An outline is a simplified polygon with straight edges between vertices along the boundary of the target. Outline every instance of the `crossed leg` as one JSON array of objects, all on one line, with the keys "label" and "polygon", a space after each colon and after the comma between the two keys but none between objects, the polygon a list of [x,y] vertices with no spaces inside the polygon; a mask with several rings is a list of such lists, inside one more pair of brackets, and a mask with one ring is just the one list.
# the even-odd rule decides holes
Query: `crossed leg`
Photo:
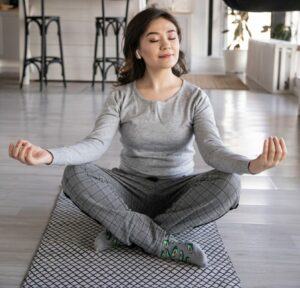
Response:
[{"label": "crossed leg", "polygon": [[116,237],[120,241],[128,246],[133,243],[141,247],[147,252],[151,254],[157,254],[160,244],[166,237],[166,232],[147,215],[137,212],[143,204],[142,200],[129,193],[127,189],[111,176],[109,171],[101,168],[93,164],[84,164],[86,165],[70,166],[66,167],[63,179],[63,190],[78,207],[92,218],[98,221]]},{"label": "crossed leg", "polygon": [[[134,243],[150,254],[165,256],[165,252],[169,253],[169,258],[184,260],[183,255],[189,254],[190,261],[199,266],[205,266],[207,260],[199,245],[194,243],[180,243],[170,234],[175,233],[216,220],[238,204],[239,192],[239,179],[237,175],[220,172],[215,170],[194,176],[184,177],[175,181],[181,187],[179,195],[172,205],[153,219],[142,212],[149,210],[145,198],[134,192],[139,183],[134,177],[130,180],[123,178],[109,170],[101,168],[93,164],[68,166],[65,171],[63,179],[63,190],[79,208],[91,217],[102,224],[121,242],[129,246]],[[170,186],[174,186],[174,180],[170,179]]]},{"label": "crossed leg", "polygon": [[182,231],[214,221],[225,215],[228,211],[237,207],[239,202],[240,194],[240,178],[238,175],[221,172],[217,170],[214,170],[196,175],[183,181],[180,195],[176,201],[165,211],[154,218],[154,221],[170,234],[182,232]]}]

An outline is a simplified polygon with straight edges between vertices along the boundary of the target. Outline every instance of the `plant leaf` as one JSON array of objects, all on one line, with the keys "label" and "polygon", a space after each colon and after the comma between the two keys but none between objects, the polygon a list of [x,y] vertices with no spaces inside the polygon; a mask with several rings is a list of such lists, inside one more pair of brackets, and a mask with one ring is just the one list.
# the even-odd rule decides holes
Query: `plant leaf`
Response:
[{"label": "plant leaf", "polygon": [[252,38],[252,35],[250,30],[247,24],[246,23],[245,27],[247,31],[250,38]]},{"label": "plant leaf", "polygon": [[271,26],[266,25],[265,24],[262,28],[261,32],[263,33],[269,31],[271,28]]}]

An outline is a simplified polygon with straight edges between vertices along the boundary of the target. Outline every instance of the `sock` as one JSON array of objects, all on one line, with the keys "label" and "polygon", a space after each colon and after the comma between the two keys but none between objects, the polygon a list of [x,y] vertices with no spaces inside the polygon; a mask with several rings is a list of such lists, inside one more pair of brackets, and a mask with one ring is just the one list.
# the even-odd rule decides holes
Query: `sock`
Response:
[{"label": "sock", "polygon": [[96,238],[94,243],[95,249],[97,252],[112,248],[120,246],[121,244],[118,239],[113,236],[110,231],[106,230],[98,234]]},{"label": "sock", "polygon": [[159,251],[159,257],[166,259],[170,259],[176,261],[188,263],[196,265],[196,266],[204,268],[207,264],[207,257],[205,253],[201,249],[199,244],[192,242],[184,241],[186,242],[179,241],[171,235],[170,237],[164,240],[163,241]]}]

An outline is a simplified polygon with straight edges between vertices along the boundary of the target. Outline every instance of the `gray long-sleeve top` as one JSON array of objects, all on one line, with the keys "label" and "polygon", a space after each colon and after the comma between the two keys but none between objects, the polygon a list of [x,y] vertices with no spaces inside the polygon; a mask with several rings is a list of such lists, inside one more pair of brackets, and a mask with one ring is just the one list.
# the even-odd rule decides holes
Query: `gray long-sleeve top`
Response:
[{"label": "gray long-sleeve top", "polygon": [[137,90],[134,82],[115,89],[108,98],[102,112],[98,118],[92,131],[85,139],[73,145],[54,149],[48,149],[53,155],[53,164],[64,165],[73,165],[85,163],[97,160],[108,148],[114,136],[119,128],[123,147],[121,155],[120,169],[131,173],[164,177],[174,177],[193,174],[194,162],[194,152],[193,143],[195,138],[201,155],[206,163],[212,167],[225,172],[242,174],[249,173],[248,168],[249,159],[241,155],[233,153],[225,147],[220,137],[215,121],[213,111],[208,96],[198,87],[184,80],[181,89],[165,102],[146,100]]}]

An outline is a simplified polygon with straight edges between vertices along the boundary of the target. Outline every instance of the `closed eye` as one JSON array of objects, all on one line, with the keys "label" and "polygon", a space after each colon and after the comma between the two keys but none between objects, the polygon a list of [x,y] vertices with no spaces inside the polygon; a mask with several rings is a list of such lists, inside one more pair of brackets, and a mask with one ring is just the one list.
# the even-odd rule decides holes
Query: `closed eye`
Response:
[{"label": "closed eye", "polygon": [[[151,43],[159,42],[159,40],[150,40]],[[174,40],[178,39],[175,37],[174,38],[170,38],[167,40]]]}]

